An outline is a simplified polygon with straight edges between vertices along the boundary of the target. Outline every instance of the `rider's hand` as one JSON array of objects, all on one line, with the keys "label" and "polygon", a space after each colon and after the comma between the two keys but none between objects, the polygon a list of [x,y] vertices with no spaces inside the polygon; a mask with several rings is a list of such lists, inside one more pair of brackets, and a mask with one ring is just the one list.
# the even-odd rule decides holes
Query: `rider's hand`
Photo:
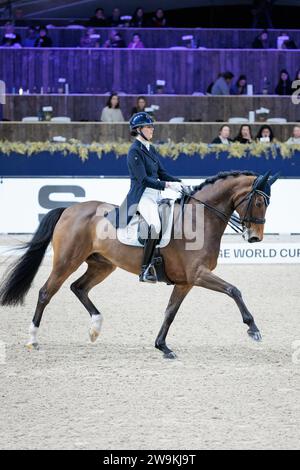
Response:
[{"label": "rider's hand", "polygon": [[178,182],[166,182],[166,188],[170,189],[175,192],[181,192],[183,186],[182,183]]}]

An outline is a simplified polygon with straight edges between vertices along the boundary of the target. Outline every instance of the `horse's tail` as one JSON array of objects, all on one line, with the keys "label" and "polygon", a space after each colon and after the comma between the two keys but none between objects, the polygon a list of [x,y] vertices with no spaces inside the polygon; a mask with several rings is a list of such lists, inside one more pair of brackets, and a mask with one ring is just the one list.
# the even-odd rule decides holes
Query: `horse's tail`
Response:
[{"label": "horse's tail", "polygon": [[40,224],[31,241],[21,247],[27,249],[20,259],[19,259],[9,267],[8,271],[5,275],[5,279],[0,287],[0,305],[12,306],[23,303],[24,299],[30,288],[43,259],[47,248],[52,238],[55,227],[65,208],[55,208],[44,216]]}]

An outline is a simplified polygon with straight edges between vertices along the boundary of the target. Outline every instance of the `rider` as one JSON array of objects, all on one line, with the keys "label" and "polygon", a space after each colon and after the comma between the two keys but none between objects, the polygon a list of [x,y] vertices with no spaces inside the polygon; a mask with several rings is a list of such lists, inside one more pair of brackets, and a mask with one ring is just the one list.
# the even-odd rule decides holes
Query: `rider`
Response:
[{"label": "rider", "polygon": [[151,264],[158,237],[161,230],[161,226],[158,208],[158,203],[161,198],[161,191],[168,188],[178,193],[182,188],[181,180],[168,174],[160,162],[158,153],[150,143],[153,136],[154,128],[154,122],[151,116],[145,112],[139,112],[132,116],[130,120],[130,125],[131,135],[137,137],[128,152],[127,163],[131,180],[131,185],[130,190],[124,202],[120,207],[120,213],[123,206],[126,205],[128,224],[135,211],[130,211],[130,207],[134,206],[144,218],[149,227],[148,237],[145,241],[143,259],[139,280],[142,282],[157,282],[156,274]]}]

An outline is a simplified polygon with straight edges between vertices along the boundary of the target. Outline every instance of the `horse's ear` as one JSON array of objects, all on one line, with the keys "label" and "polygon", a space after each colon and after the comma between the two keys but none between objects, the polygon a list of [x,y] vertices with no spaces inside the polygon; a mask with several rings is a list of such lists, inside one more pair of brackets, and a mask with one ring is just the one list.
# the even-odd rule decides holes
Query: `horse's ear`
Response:
[{"label": "horse's ear", "polygon": [[265,174],[258,177],[255,183],[255,189],[258,189],[263,191],[265,187],[271,172],[272,171],[269,171],[265,173]]},{"label": "horse's ear", "polygon": [[281,173],[279,172],[278,171],[275,175],[271,176],[271,177],[268,181],[269,185],[271,186],[279,177]]}]

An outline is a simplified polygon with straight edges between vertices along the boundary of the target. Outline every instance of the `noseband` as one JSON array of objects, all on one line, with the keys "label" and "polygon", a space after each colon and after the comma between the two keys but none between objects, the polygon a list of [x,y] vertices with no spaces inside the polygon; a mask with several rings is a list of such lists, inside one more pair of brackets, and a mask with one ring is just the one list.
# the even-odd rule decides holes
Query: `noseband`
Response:
[{"label": "noseband", "polygon": [[183,195],[185,195],[189,198],[193,199],[201,204],[220,218],[232,229],[237,233],[244,233],[246,223],[265,224],[265,218],[257,218],[252,216],[251,213],[252,204],[254,196],[257,194],[261,195],[267,208],[270,202],[270,195],[263,191],[256,188],[255,184],[256,179],[253,184],[252,189],[234,208],[233,213],[243,202],[248,201],[245,213],[242,219],[232,214],[230,217],[223,212],[216,208],[196,198],[183,190]]}]

